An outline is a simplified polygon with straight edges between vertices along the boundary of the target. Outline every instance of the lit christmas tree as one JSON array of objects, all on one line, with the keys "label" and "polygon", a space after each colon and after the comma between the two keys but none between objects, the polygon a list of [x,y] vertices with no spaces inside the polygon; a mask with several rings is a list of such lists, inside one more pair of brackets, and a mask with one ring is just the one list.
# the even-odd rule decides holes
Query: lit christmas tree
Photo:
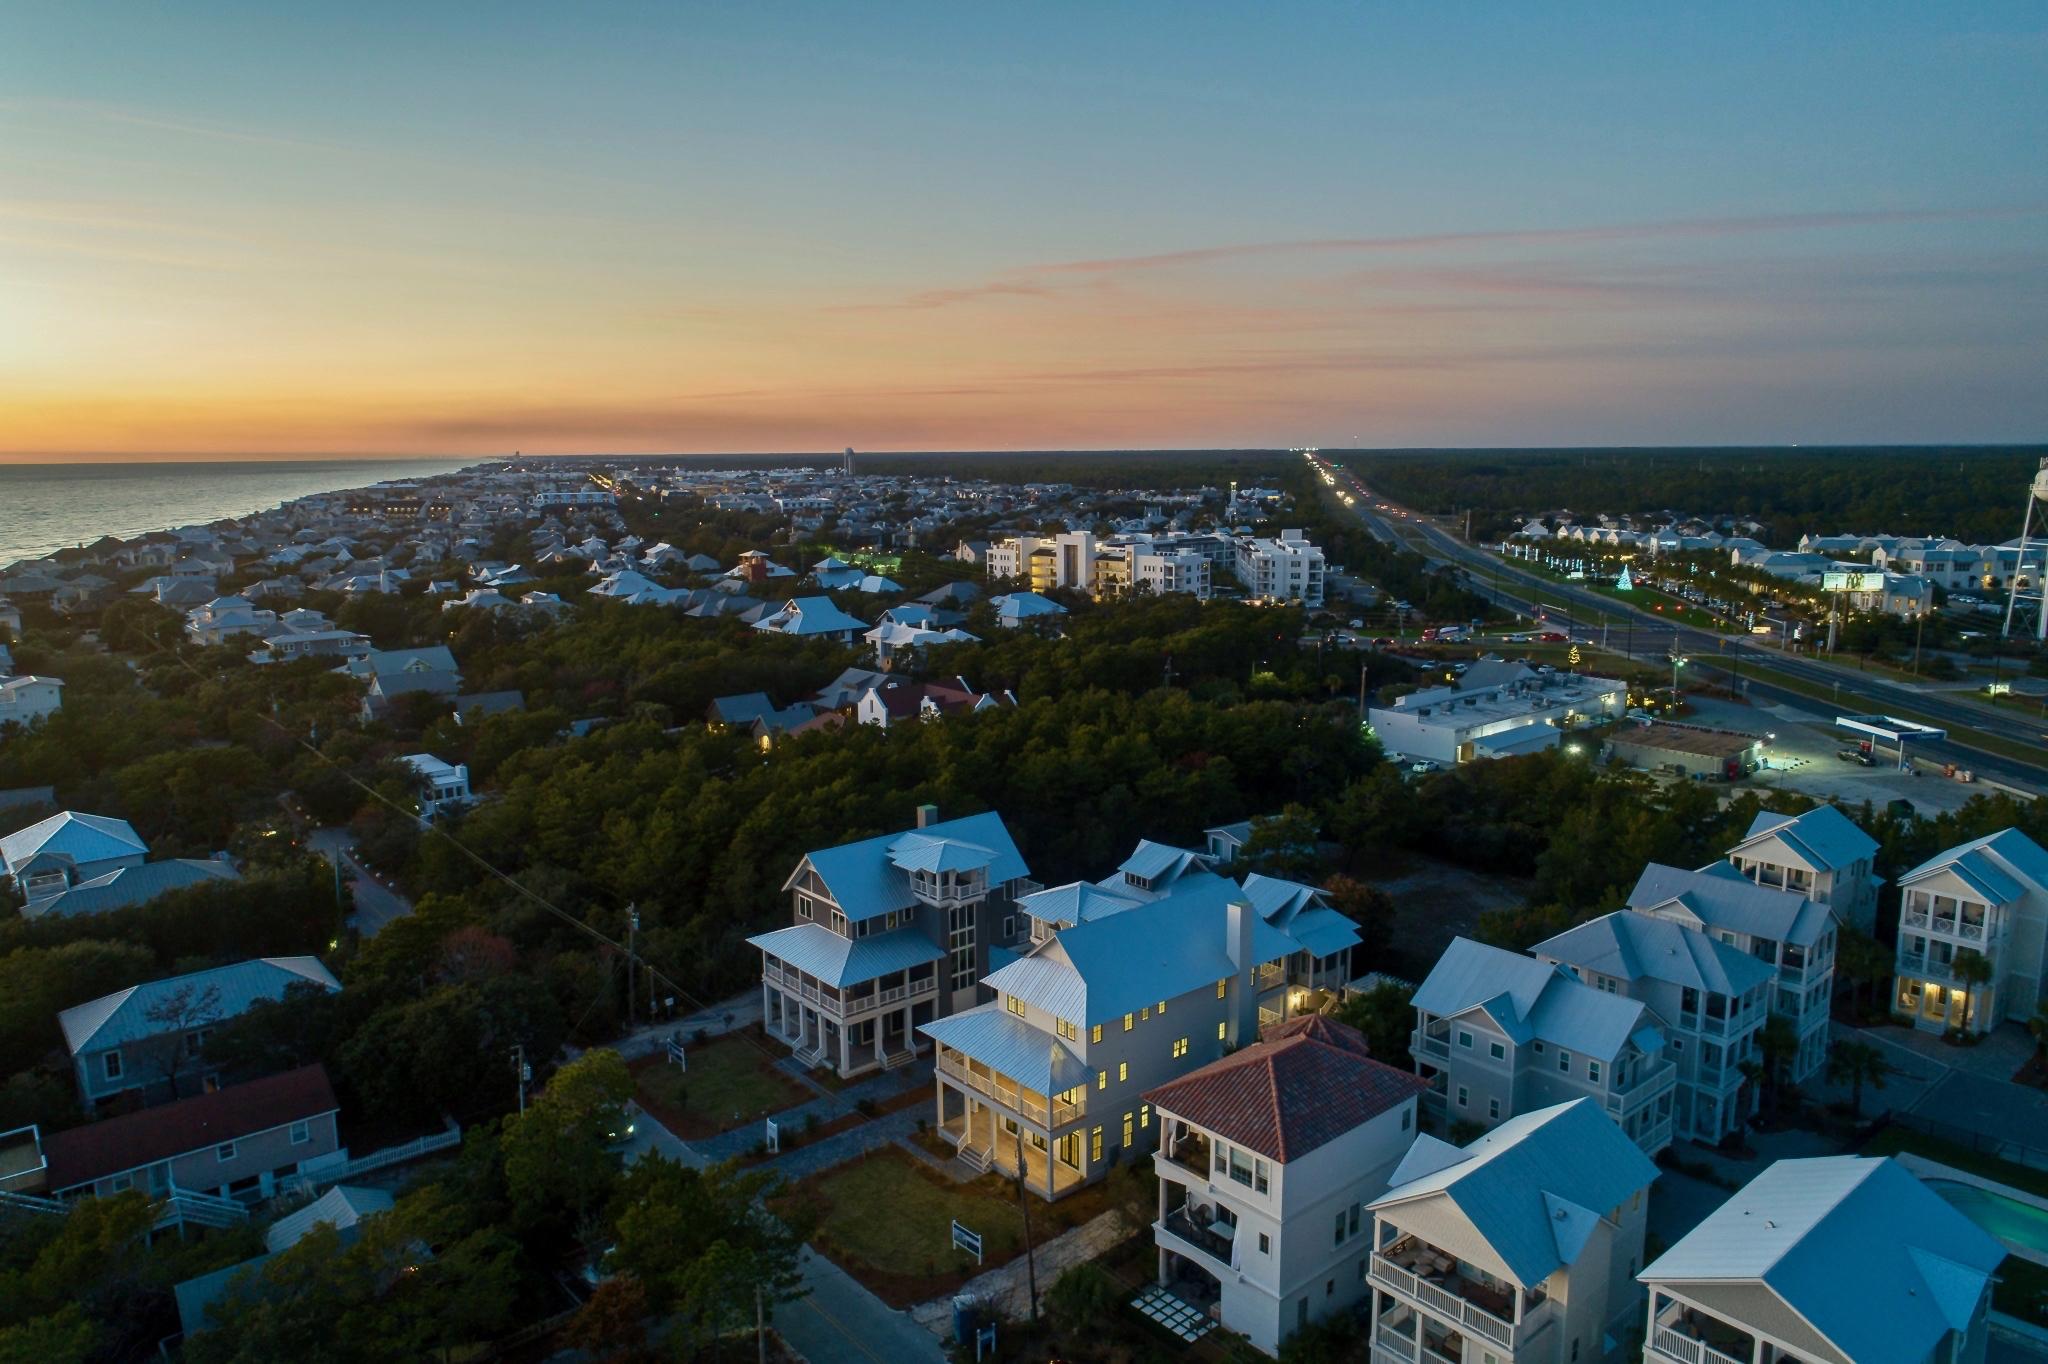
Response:
[{"label": "lit christmas tree", "polygon": [[1616,591],[1632,591],[1634,586],[1630,569],[1625,563],[1615,583]]}]

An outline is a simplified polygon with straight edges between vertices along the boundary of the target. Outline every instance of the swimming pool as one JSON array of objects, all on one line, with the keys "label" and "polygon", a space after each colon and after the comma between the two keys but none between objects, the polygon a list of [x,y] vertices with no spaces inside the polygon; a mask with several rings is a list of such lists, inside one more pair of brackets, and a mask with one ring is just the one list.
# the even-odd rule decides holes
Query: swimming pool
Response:
[{"label": "swimming pool", "polygon": [[1934,1178],[1924,1181],[1930,1189],[2002,1242],[2027,1247],[2036,1253],[2028,1257],[2048,1263],[2048,1211],[1991,1190],[1953,1180]]}]

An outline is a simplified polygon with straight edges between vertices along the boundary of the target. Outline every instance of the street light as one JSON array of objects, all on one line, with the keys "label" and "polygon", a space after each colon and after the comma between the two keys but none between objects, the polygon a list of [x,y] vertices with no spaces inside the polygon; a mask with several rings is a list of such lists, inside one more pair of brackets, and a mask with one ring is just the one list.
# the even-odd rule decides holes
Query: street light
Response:
[{"label": "street light", "polygon": [[1689,660],[1674,652],[1671,657],[1673,681],[1672,686],[1674,705],[1679,699],[1679,669],[1685,665]]}]

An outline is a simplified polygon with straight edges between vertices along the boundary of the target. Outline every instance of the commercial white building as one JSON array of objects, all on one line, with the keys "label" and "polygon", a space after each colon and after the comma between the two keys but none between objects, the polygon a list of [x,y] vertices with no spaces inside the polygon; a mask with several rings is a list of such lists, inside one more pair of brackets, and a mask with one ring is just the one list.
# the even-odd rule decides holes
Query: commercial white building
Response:
[{"label": "commercial white building", "polygon": [[1550,673],[1520,678],[1493,686],[1432,688],[1397,697],[1391,705],[1370,708],[1369,719],[1386,752],[1412,760],[1430,760],[1444,765],[1555,748],[1571,727],[1618,718],[1627,708],[1627,685],[1619,680],[1573,674]]},{"label": "commercial white building", "polygon": [[1314,609],[1323,606],[1326,566],[1322,550],[1307,541],[1299,529],[1283,530],[1278,540],[1244,536],[1237,540],[1235,568],[1238,579],[1255,601],[1295,602]]}]

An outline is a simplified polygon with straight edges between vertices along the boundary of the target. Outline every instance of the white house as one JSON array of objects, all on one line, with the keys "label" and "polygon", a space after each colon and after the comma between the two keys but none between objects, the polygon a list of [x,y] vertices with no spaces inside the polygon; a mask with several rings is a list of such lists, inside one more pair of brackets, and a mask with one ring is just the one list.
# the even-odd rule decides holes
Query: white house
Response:
[{"label": "white house", "polygon": [[1360,1033],[1320,1015],[1308,1015],[1269,1028],[1261,1040],[1147,1092],[1162,1133],[1152,1163],[1159,1180],[1155,1235],[1158,1283],[1269,1354],[1307,1322],[1345,1310],[1366,1295],[1372,1219],[1366,1208],[1387,1189],[1391,1175],[1419,1129],[1417,1098],[1423,1084],[1415,1076],[1372,1059]]},{"label": "white house", "polygon": [[1883,879],[1874,874],[1874,860],[1879,845],[1835,806],[1822,805],[1796,816],[1770,812],[1758,813],[1743,839],[1728,851],[1728,861],[1747,878],[1760,885],[1795,892],[1830,908],[1839,920],[1873,932],[1877,890]]},{"label": "white house", "polygon": [[472,803],[473,799],[466,765],[451,765],[430,754],[403,755],[398,761],[412,771],[419,789],[420,817],[423,824],[432,822],[440,814],[456,811]]},{"label": "white house", "polygon": [[[1982,1034],[2006,1019],[2025,1021],[2034,1015],[2048,977],[2048,854],[2019,830],[2011,829],[1949,848],[1901,876],[1901,915],[1896,951],[1894,1010],[1928,1032],[1959,1029]],[[1958,963],[1975,953],[1991,960],[1990,980],[1973,986],[1958,974]]]},{"label": "white house", "polygon": [[1993,1272],[2006,1256],[2005,1247],[1894,1160],[1840,1156],[1776,1161],[1640,1273],[1649,1295],[1644,1364],[1983,1364]]},{"label": "white house", "polygon": [[62,705],[62,678],[30,674],[15,676],[0,676],[0,727],[15,725],[25,728],[59,711]]},{"label": "white house", "polygon": [[1277,540],[1247,536],[1236,539],[1235,575],[1254,601],[1293,602],[1313,609],[1323,606],[1326,568],[1323,551],[1307,541],[1299,529],[1284,530]]},{"label": "white house", "polygon": [[844,612],[827,596],[793,598],[778,609],[754,622],[754,629],[800,638],[831,640],[849,644],[870,628],[868,624]]},{"label": "white house", "polygon": [[1626,710],[1626,684],[1619,680],[1564,673],[1523,676],[1491,686],[1432,688],[1398,696],[1390,706],[1372,706],[1368,718],[1387,752],[1446,765],[1555,748],[1564,741],[1568,729],[1619,717]]},{"label": "white house", "polygon": [[1607,1340],[1623,1340],[1642,1296],[1634,1279],[1642,1263],[1649,1191],[1658,1169],[1590,1099],[1581,1099],[1519,1116],[1461,1149],[1431,1136],[1419,1136],[1393,1176],[1393,1188],[1372,1203],[1372,1357],[1376,1364],[1592,1364],[1609,1356]]}]

